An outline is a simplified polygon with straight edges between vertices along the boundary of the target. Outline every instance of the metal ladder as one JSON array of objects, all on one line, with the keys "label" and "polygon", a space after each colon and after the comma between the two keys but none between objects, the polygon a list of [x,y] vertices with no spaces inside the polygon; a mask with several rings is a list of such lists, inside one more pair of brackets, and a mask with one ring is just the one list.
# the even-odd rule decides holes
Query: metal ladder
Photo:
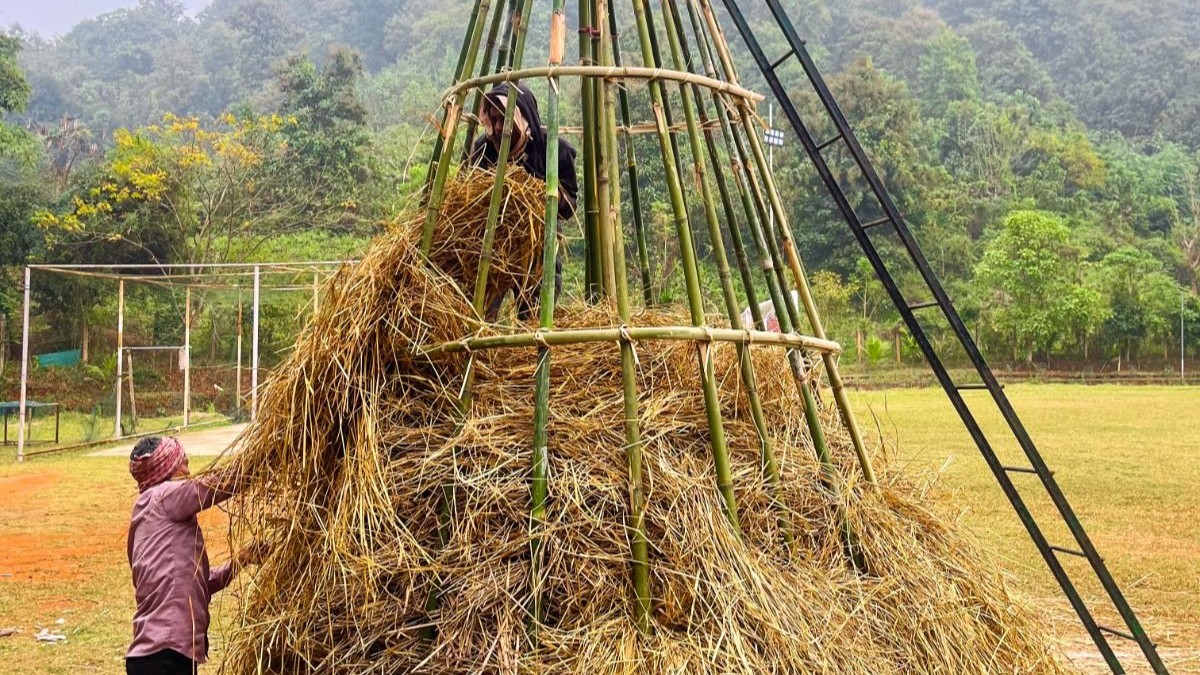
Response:
[{"label": "metal ladder", "polygon": [[[1127,672],[1109,644],[1109,636],[1136,642],[1154,673],[1168,673],[1155,648],[1086,532],[1004,392],[857,139],[779,0],[764,0],[788,45],[788,51],[776,60],[768,58],[735,0],[723,0],[725,7],[827,189],[913,337],[1050,570],[1113,673]],[[963,391],[987,390],[1028,460],[1029,466],[1005,466],[964,399]],[[832,138],[816,141],[779,78],[777,70],[794,58],[799,63],[837,131]],[[950,376],[916,313],[939,308],[983,383],[957,384]],[[824,153],[833,148],[843,147],[853,159],[875,199],[882,217],[864,222],[853,207],[830,169]],[[890,229],[898,238],[923,279],[932,299],[909,303],[872,240],[871,233],[886,234]],[[1014,476],[1031,475],[1037,478],[1073,536],[1075,547],[1050,544],[1014,482]],[[1059,556],[1085,559],[1127,627],[1126,631],[1099,624],[1065,569]]]}]

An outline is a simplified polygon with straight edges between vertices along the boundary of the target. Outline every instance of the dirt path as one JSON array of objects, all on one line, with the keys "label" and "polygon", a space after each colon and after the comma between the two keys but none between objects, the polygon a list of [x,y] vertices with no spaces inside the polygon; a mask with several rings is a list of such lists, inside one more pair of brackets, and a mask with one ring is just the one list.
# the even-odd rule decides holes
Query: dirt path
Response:
[{"label": "dirt path", "polygon": [[[214,456],[218,455],[233,444],[247,425],[243,424],[238,424],[185,433],[179,437],[187,453],[191,456]],[[128,455],[132,444],[126,442],[121,444],[89,453],[89,456],[102,457],[123,456]]]}]

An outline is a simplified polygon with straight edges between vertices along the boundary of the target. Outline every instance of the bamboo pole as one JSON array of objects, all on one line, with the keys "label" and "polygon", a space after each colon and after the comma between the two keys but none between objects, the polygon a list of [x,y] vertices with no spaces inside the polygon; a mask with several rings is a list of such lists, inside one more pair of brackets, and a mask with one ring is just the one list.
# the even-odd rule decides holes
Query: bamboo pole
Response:
[{"label": "bamboo pole", "polygon": [[[629,186],[631,211],[638,257],[639,274],[644,304],[649,307],[656,304],[652,286],[646,229],[642,207],[637,163],[634,148],[633,139],[627,135],[624,140],[626,170]],[[610,7],[607,13],[608,17],[607,26],[611,48],[608,52],[612,61],[606,63],[618,67],[623,67],[621,52],[617,37],[617,23],[615,9]],[[628,93],[625,86],[621,84],[617,89],[620,105],[621,119],[623,127],[629,129],[632,125],[632,114]],[[625,258],[622,251],[621,259]]]},{"label": "bamboo pole", "polygon": [[250,418],[253,422],[257,416],[259,361],[259,338],[261,270],[257,265],[254,269],[253,282],[252,311],[251,377],[251,407]]},{"label": "bamboo pole", "polygon": [[543,330],[537,332],[472,338],[442,343],[423,348],[419,353],[430,356],[448,353],[474,352],[492,349],[532,347],[543,344],[553,347],[595,342],[646,341],[665,340],[669,341],[726,342],[742,345],[772,346],[838,354],[843,350],[840,344],[790,332],[785,333],[744,329],[712,328],[704,326],[624,326],[620,328],[598,328]]},{"label": "bamboo pole", "polygon": [[[481,74],[490,71],[492,63],[492,58],[495,53],[499,26],[504,16],[505,2],[501,0],[495,6],[485,42],[483,63],[480,69]],[[461,161],[465,163],[470,157],[473,147],[478,126],[478,120],[482,107],[484,93],[482,89],[477,89],[474,94],[471,105],[471,114],[468,119],[466,134],[461,156]]]},{"label": "bamboo pole", "polygon": [[[761,102],[765,97],[739,85],[693,73],[675,71],[659,67],[637,66],[569,66],[524,67],[517,66],[503,72],[477,77],[457,83],[446,90],[442,95],[444,100],[449,100],[467,91],[494,84],[519,80],[584,76],[604,80],[645,80],[649,82],[659,82],[664,81],[694,83],[752,103]],[[678,129],[672,124],[667,126],[668,131]],[[652,59],[649,63],[657,62]]]},{"label": "bamboo pole", "polygon": [[25,427],[28,413],[27,404],[27,393],[29,358],[30,319],[31,289],[31,268],[26,266],[24,272],[22,321],[22,343],[18,416],[18,443],[17,454],[18,462],[23,462],[25,458],[26,431]]},{"label": "bamboo pole", "polygon": [[[539,345],[535,376],[532,461],[530,486],[531,498],[530,522],[531,586],[531,617],[534,633],[544,618],[541,583],[541,540],[539,532],[545,521],[545,506],[548,493],[548,433],[550,378],[550,349],[548,345]],[[539,328],[548,330],[553,329],[555,296],[555,263],[557,256],[557,240],[559,193],[559,81],[553,77],[549,81],[547,104],[545,206],[542,282],[540,293]],[[550,62],[551,66],[561,63],[565,50],[565,27],[564,0],[552,0]]]},{"label": "bamboo pole", "polygon": [[[637,385],[637,360],[631,339],[623,339],[619,342],[621,355],[623,407],[629,487],[629,525],[631,544],[631,568],[636,600],[636,622],[641,633],[648,636],[651,631],[652,596],[650,588],[648,539],[645,520],[646,502]],[[604,128],[603,137],[607,145],[609,194],[604,205],[611,213],[610,219],[613,236],[611,257],[618,314],[622,326],[628,326],[630,319],[630,306],[625,256],[625,246],[621,220],[620,170],[616,150],[614,84],[610,81],[603,81],[603,99],[602,104]],[[618,51],[614,44],[615,20],[607,0],[596,0],[597,20],[601,33],[600,53],[602,64],[608,65],[618,58]],[[636,166],[630,180],[636,181]],[[628,104],[624,101],[624,112],[628,114]],[[632,154],[627,154],[627,161],[632,161]]]},{"label": "bamboo pole", "polygon": [[[680,92],[688,133],[696,180],[700,187],[705,216],[728,318],[731,326],[741,326],[740,304],[734,291],[720,224],[710,186],[704,148],[700,145],[703,136],[714,163],[717,159],[710,131],[701,131],[697,123],[696,107],[703,111],[703,103],[698,85],[680,84]],[[772,496],[780,513],[779,522],[784,540],[790,546],[793,539],[792,529],[785,505],[779,499],[780,478],[777,460],[758,392],[756,376],[749,350],[744,344],[738,343],[737,348],[741,375],[758,441],[762,468]],[[661,0],[665,31],[675,68],[690,73],[692,66],[689,56],[685,57],[683,40],[686,38],[678,12],[672,0]],[[732,232],[738,224],[730,219],[726,224]]]},{"label": "bamboo pole", "polygon": [[138,420],[134,376],[134,369],[132,357],[132,351],[127,350],[126,355],[128,366],[128,384],[131,418],[131,428],[134,434],[137,434]]},{"label": "bamboo pole", "polygon": [[[619,208],[620,202],[612,200],[612,182],[608,170],[610,160],[615,160],[615,149],[612,142],[615,138],[609,136],[607,127],[608,103],[604,96],[611,82],[604,80],[593,82],[591,90],[595,115],[596,138],[594,163],[597,180],[597,197],[600,275],[605,295],[610,298],[615,296],[617,270],[614,259],[613,205]],[[601,0],[592,0],[591,17],[596,26],[589,26],[592,43],[592,53],[599,59],[609,60],[605,52],[609,48],[601,42],[602,34],[607,32],[606,10],[600,7]],[[625,274],[624,268],[618,273]]]},{"label": "bamboo pole", "polygon": [[237,321],[236,350],[235,385],[235,412],[240,416],[242,409],[242,389],[241,391],[243,332],[243,302],[241,290],[239,291]]},{"label": "bamboo pole", "polygon": [[[693,326],[703,326],[705,321],[700,288],[698,270],[673,140],[667,128],[668,124],[664,108],[664,93],[660,81],[651,81],[650,89],[653,113],[659,128],[658,136],[677,235],[679,239],[690,314]],[[697,349],[697,357],[703,388],[708,425],[718,487],[723,499],[725,513],[734,531],[740,536],[740,526],[729,458],[710,348],[700,342]],[[655,63],[645,4],[634,0],[637,27],[643,58],[646,63]]]},{"label": "bamboo pole", "polygon": [[121,278],[118,282],[118,309],[116,381],[114,438],[119,440],[122,436],[121,422],[122,412],[122,377],[123,369],[122,356],[124,345],[124,320],[125,298],[125,280]]},{"label": "bamboo pole", "polygon": [[[756,134],[746,133],[755,165],[764,177],[765,193],[779,233],[779,238],[783,243],[785,257],[815,336],[825,338],[825,332],[805,274],[791,236],[789,224],[761,146],[761,141]],[[850,435],[860,467],[868,483],[877,486],[877,480],[859,428],[842,381],[836,360],[829,355],[823,353],[822,358],[842,421]],[[713,43],[723,65],[727,79],[735,85],[738,80],[723,34],[707,0],[700,0]],[[744,130],[754,129],[753,121],[748,105],[740,101],[737,106]],[[774,234],[768,240],[773,242],[776,238]],[[789,303],[792,298],[788,297],[784,300]]]},{"label": "bamboo pole", "polygon": [[185,288],[185,300],[184,343],[181,356],[183,363],[183,425],[185,429],[190,423],[190,407],[191,387],[190,378],[191,356],[191,311],[192,307],[191,296],[191,286]]},{"label": "bamboo pole", "polygon": [[[510,79],[509,84],[500,146],[498,149],[494,180],[489,203],[489,207],[474,290],[473,305],[477,314],[482,318],[486,309],[486,285],[492,259],[494,240],[503,199],[504,185],[512,142],[512,135],[519,94],[517,81]],[[513,40],[513,51],[511,55],[511,64],[514,70],[520,70],[522,62],[532,0],[525,0],[520,17],[514,17],[516,28]]]},{"label": "bamboo pole", "polygon": [[[425,197],[426,218],[422,234],[421,252],[428,254],[437,220],[440,215],[444,188],[452,162],[447,160],[452,156],[458,124],[462,114],[462,108],[468,89],[462,89],[445,103],[439,135],[436,140],[429,170],[430,181]],[[468,27],[456,70],[455,81],[460,81],[463,76],[472,72],[482,33],[483,22],[477,20],[481,13],[485,16],[490,5],[490,0],[477,0],[468,23]]]},{"label": "bamboo pole", "polygon": [[[585,296],[588,303],[596,303],[601,296],[602,279],[599,241],[597,180],[595,154],[597,131],[594,106],[595,102],[594,93],[595,79],[581,75],[580,82],[583,131],[582,149],[583,185],[585,260]],[[586,67],[595,66],[595,44],[591,38],[592,24],[592,0],[579,0],[579,39],[580,65]]]}]

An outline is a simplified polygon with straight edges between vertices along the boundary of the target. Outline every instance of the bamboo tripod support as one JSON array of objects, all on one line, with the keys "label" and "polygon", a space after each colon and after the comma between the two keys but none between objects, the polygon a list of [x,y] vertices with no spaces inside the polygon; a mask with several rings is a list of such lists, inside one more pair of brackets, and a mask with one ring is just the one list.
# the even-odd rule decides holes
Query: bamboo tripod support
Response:
[{"label": "bamboo tripod support", "polygon": [[[458,406],[462,424],[471,416],[475,350],[536,346],[529,523],[530,595],[528,613],[532,640],[545,616],[541,575],[547,544],[544,531],[553,483],[547,467],[555,449],[550,421],[551,361],[556,346],[595,341],[612,342],[620,351],[629,502],[625,521],[629,536],[633,617],[643,634],[653,631],[652,547],[645,528],[646,487],[635,340],[681,338],[695,343],[698,383],[703,395],[716,490],[730,529],[741,537],[739,507],[713,359],[715,341],[732,341],[761,460],[762,479],[775,496],[783,478],[758,389],[751,349],[782,349],[805,408],[805,421],[830,497],[838,501],[852,477],[842,476],[832,460],[811,375],[818,365],[805,355],[816,352],[858,460],[862,481],[873,486],[876,477],[837,369],[838,345],[827,338],[758,135],[754,107],[761,97],[740,87],[726,43],[707,0],[659,0],[657,12],[648,0],[630,0],[634,29],[625,53],[618,42],[616,8],[606,0],[578,0],[578,65],[565,65],[569,21],[564,0],[552,0],[547,66],[522,68],[533,0],[475,0],[452,85],[446,93],[423,201],[426,211],[421,250],[427,254],[434,243],[443,194],[455,163],[469,160],[486,88],[506,82],[509,90],[472,301],[478,323],[486,320],[484,301],[498,222],[505,208],[504,181],[511,161],[519,81],[545,80],[546,170],[540,303],[536,330],[429,345],[426,352],[464,351],[468,354]],[[555,330],[555,263],[558,256],[560,121],[566,109],[578,110],[582,130],[580,203],[584,248],[582,266],[586,301],[613,301],[622,326]],[[661,168],[670,222],[676,242],[690,326],[634,327],[629,278],[638,279],[646,308],[656,303],[650,268],[653,253],[644,197],[645,183],[635,151],[636,135],[620,131],[645,126],[651,131]],[[730,328],[710,324],[703,289],[705,276],[717,279],[721,314]],[[444,485],[439,518],[441,541],[448,541],[454,529],[455,493]],[[781,333],[768,335],[758,300],[763,287],[774,306]],[[783,543],[790,549],[796,545],[787,508],[775,497]],[[634,270],[627,268],[623,212],[633,223]],[[848,554],[861,570],[854,536],[843,513]],[[426,607],[431,614],[438,609],[440,589],[432,590]],[[695,238],[703,232],[709,255],[698,255]],[[648,125],[633,118],[638,109],[651,111]],[[742,325],[742,306],[748,306],[753,325]],[[628,53],[640,54],[641,65],[623,63]],[[576,95],[578,107],[564,106],[563,97]],[[805,320],[815,336],[796,334]],[[565,84],[578,78],[577,94]]]}]

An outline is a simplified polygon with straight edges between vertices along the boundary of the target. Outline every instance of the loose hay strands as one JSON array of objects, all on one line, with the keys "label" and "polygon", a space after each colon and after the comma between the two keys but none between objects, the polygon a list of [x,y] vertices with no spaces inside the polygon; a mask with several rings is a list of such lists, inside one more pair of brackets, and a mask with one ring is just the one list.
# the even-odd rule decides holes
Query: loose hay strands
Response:
[{"label": "loose hay strands", "polygon": [[[823,488],[798,394],[785,377],[760,377],[760,394],[782,473],[777,497],[761,475],[756,437],[732,344],[709,346],[741,512],[742,537],[729,528],[714,482],[705,399],[695,384],[695,346],[678,340],[637,344],[637,393],[646,489],[645,514],[653,604],[651,636],[639,633],[631,563],[621,354],[616,344],[586,343],[554,348],[548,425],[549,481],[539,577],[545,615],[533,645],[526,628],[531,594],[528,478],[536,348],[478,351],[474,403],[461,425],[457,405],[466,354],[424,355],[420,347],[481,332],[462,288],[474,280],[464,258],[473,232],[455,218],[479,220],[476,196],[491,188],[490,180],[468,177],[447,184],[445,217],[438,224],[432,266],[419,253],[421,220],[399,226],[376,242],[357,266],[345,268],[327,286],[320,311],[294,351],[267,383],[259,415],[230,464],[251,486],[231,505],[235,539],[271,541],[270,555],[243,588],[244,615],[229,641],[222,672],[250,673],[816,673],[1064,673],[1033,616],[1011,598],[999,571],[950,526],[940,496],[880,463],[878,491],[852,482],[835,502]],[[526,221],[509,208],[497,231],[496,270],[524,268],[540,245],[520,240]],[[615,307],[561,307],[555,323],[563,328],[620,325]],[[848,515],[872,574],[859,575],[841,552],[842,513]],[[828,435],[833,459],[848,477],[858,461],[845,431]],[[785,373],[782,348],[757,346],[749,351],[759,373]],[[689,321],[669,311],[633,310],[630,325],[665,326]],[[775,500],[787,506],[797,538],[792,554],[781,545]],[[438,510],[444,485],[453,485],[448,538],[440,542]],[[442,602],[429,616],[424,601],[439,583]],[[821,410],[824,421],[834,427],[837,411]],[[437,627],[432,642],[420,636],[429,624]]]}]

